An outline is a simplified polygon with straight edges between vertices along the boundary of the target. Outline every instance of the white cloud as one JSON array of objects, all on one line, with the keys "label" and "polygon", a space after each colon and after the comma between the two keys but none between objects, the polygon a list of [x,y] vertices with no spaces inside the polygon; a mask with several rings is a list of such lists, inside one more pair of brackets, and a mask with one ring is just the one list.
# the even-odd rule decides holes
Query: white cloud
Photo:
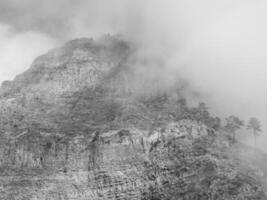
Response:
[{"label": "white cloud", "polygon": [[24,71],[29,68],[34,58],[46,52],[50,48],[55,47],[55,42],[50,38],[42,33],[32,32],[31,31],[19,33],[14,32],[10,26],[6,25],[0,24],[0,82],[13,79],[16,75]]},{"label": "white cloud", "polygon": [[[162,59],[164,64],[162,68],[157,67],[157,74],[165,84],[167,79],[171,82],[176,79],[175,75],[183,76],[200,91],[210,95],[206,98],[216,112],[222,115],[233,114],[239,115],[244,119],[253,115],[262,119],[265,126],[267,125],[267,89],[267,56],[267,22],[266,1],[232,0],[145,0],[79,0],[78,3],[70,0],[59,0],[56,5],[50,0],[42,1],[42,7],[34,0],[27,0],[25,4],[18,0],[0,2],[5,11],[11,8],[15,10],[12,20],[9,16],[9,12],[0,14],[0,18],[5,18],[8,26],[0,25],[0,81],[10,79],[27,68],[35,57],[55,45],[55,41],[43,33],[30,31],[26,32],[15,32],[9,29],[13,26],[25,30],[39,30],[54,36],[58,42],[62,39],[85,36],[91,37],[108,32],[113,33],[120,32],[142,45],[142,49],[137,56]],[[42,21],[45,15],[49,20]],[[153,73],[150,67],[148,73]],[[267,143],[265,139],[262,144]],[[166,85],[170,85],[169,81]]]}]

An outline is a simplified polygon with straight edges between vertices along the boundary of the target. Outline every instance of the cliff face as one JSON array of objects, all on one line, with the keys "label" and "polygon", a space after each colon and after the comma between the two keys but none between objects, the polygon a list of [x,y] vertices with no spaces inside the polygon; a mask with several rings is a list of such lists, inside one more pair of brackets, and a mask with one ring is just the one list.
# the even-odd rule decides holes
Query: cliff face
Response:
[{"label": "cliff face", "polygon": [[23,140],[18,141],[16,148],[11,148],[16,151],[8,155],[6,161],[12,157],[16,158],[13,163],[19,171],[2,172],[2,181],[1,199],[132,199],[240,199],[266,199],[261,186],[258,182],[244,172],[238,171],[232,159],[228,157],[225,148],[229,143],[218,139],[207,127],[196,122],[188,120],[182,120],[171,123],[163,130],[150,133],[134,129],[115,130],[100,134],[96,132],[90,139],[79,136],[73,138],[67,144],[62,141],[57,143],[55,138],[45,145],[37,144],[32,151],[28,149]]},{"label": "cliff face", "polygon": [[1,130],[0,139],[0,171],[1,175],[0,192],[1,199],[53,200],[64,199],[96,199],[197,199],[266,199],[262,186],[252,175],[246,175],[249,169],[239,163],[235,162],[235,158],[227,153],[226,149],[230,148],[230,144],[227,138],[201,122],[184,118],[184,108],[182,103],[177,103],[180,97],[179,92],[148,94],[137,94],[130,81],[132,69],[128,61],[134,50],[128,43],[116,37],[107,36],[96,41],[89,39],[80,39],[69,42],[62,47],[51,51],[35,60],[30,69],[24,73],[16,77],[14,81],[4,83],[0,90],[0,102],[1,106],[0,119]]}]

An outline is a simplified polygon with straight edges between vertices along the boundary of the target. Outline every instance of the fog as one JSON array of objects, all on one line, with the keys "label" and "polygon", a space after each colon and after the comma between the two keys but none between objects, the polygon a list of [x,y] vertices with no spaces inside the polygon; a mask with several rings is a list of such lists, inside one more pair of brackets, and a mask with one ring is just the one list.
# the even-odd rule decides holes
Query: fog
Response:
[{"label": "fog", "polygon": [[[124,35],[129,39],[137,43],[140,47],[137,57],[162,60],[162,66],[154,69],[152,65],[138,66],[150,73],[155,72],[159,80],[168,86],[172,85],[180,76],[186,79],[194,89],[200,92],[212,111],[222,117],[233,114],[238,115],[241,119],[246,120],[250,117],[258,117],[262,122],[263,126],[267,126],[267,92],[265,88],[267,84],[267,46],[266,1],[230,0],[221,1],[217,0],[150,0],[144,1],[138,0],[134,1],[128,0],[59,0],[55,1],[49,0],[1,0],[0,5],[0,82],[6,79],[13,79],[15,75],[28,68],[33,59],[38,55],[44,53],[49,49],[57,46],[72,38],[81,37],[96,37],[105,33],[115,34],[119,33]],[[259,145],[263,150],[266,145],[267,137],[263,131]],[[246,135],[244,141],[250,143],[252,136],[247,133],[241,133]]]}]

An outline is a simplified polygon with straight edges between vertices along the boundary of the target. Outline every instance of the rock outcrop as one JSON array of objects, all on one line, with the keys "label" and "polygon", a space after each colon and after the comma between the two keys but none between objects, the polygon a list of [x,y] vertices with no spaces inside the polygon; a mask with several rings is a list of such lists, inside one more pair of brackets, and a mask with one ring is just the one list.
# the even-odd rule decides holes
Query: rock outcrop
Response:
[{"label": "rock outcrop", "polygon": [[[228,199],[265,199],[261,185],[251,177],[236,170],[230,159],[221,159],[223,151],[214,151],[216,140],[216,136],[212,134],[206,126],[190,120],[182,120],[177,122],[169,124],[165,130],[157,131],[150,133],[141,131],[137,129],[126,129],[110,131],[101,134],[96,131],[90,139],[80,135],[68,140],[62,138],[58,140],[48,135],[43,135],[31,145],[30,140],[34,135],[22,135],[16,144],[15,152],[10,153],[1,163],[1,168],[7,165],[20,172],[19,180],[16,174],[6,171],[5,177],[15,176],[1,187],[6,191],[1,193],[1,199],[23,199],[22,197],[29,199],[102,199],[137,199]],[[17,188],[20,192],[13,194]],[[32,175],[25,176],[28,172]],[[2,153],[6,150],[2,149]]]}]

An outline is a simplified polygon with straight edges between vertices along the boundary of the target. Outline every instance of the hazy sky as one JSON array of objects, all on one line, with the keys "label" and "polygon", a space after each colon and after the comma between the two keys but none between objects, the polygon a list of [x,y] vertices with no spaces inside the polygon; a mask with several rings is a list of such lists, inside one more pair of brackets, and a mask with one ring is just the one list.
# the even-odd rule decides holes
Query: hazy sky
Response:
[{"label": "hazy sky", "polygon": [[[258,0],[176,0],[55,0],[0,0],[0,82],[6,79],[12,79],[17,74],[28,68],[35,57],[51,48],[59,45],[72,38],[79,37],[95,37],[105,33],[121,33],[141,44],[141,56],[159,57],[165,61],[162,70],[162,80],[174,80],[177,74],[186,78],[197,89],[207,95],[207,100],[216,113],[223,115],[237,114],[245,120],[251,116],[259,117],[265,126],[267,125],[267,89],[267,22],[267,2]],[[267,142],[266,135],[261,142],[262,148]]]}]

